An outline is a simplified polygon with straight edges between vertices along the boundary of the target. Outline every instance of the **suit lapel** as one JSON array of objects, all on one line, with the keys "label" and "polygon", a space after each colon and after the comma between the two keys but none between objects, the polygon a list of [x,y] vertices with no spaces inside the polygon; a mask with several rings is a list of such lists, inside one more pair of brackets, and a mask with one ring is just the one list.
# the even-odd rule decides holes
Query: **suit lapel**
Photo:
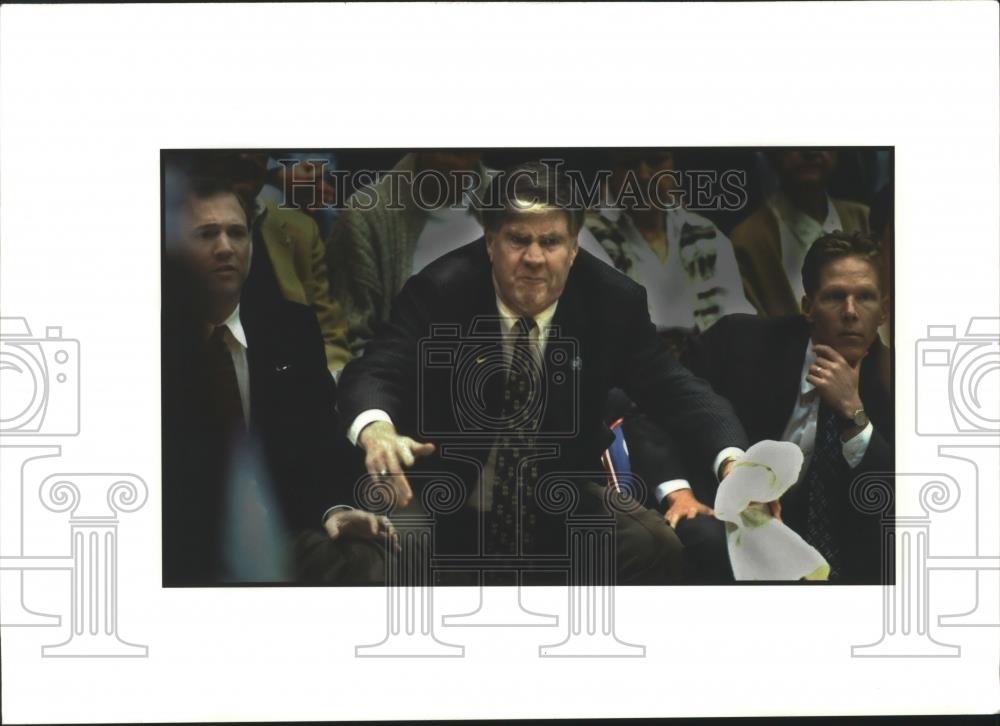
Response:
[{"label": "suit lapel", "polygon": [[247,356],[249,372],[251,407],[251,427],[258,428],[260,423],[276,420],[275,407],[280,401],[284,381],[298,374],[294,360],[281,352],[289,349],[283,344],[285,332],[271,322],[264,310],[251,306],[241,318],[247,337]]},{"label": "suit lapel", "polygon": [[859,376],[859,394],[868,415],[875,425],[884,431],[891,431],[893,428],[890,392],[886,390],[880,378],[880,366],[881,356],[890,355],[890,351],[881,342],[877,336],[874,342],[862,364]]},{"label": "suit lapel", "polygon": [[808,328],[804,320],[799,317],[792,320],[785,330],[778,328],[779,339],[773,350],[780,351],[769,374],[773,377],[770,385],[760,385],[760,391],[774,391],[774,404],[762,407],[768,412],[769,418],[764,429],[771,438],[779,438],[784,430],[792,410],[799,396],[801,381],[801,372],[808,340]]},{"label": "suit lapel", "polygon": [[[476,266],[468,281],[473,287],[465,298],[471,302],[466,310],[456,312],[462,313],[461,333],[469,343],[468,356],[462,365],[473,366],[475,370],[467,380],[480,382],[484,389],[478,392],[482,395],[488,416],[499,417],[502,410],[505,372],[500,322],[492,276],[492,270],[485,248],[485,239],[480,239],[480,257],[476,262]],[[483,376],[482,366],[487,366],[490,373]]]},{"label": "suit lapel", "polygon": [[543,424],[544,431],[560,431],[575,430],[575,422],[566,420],[567,415],[572,415],[580,405],[577,383],[583,371],[587,319],[581,292],[572,271],[565,289],[559,300],[545,348],[543,371],[543,389],[546,393],[546,406]]}]

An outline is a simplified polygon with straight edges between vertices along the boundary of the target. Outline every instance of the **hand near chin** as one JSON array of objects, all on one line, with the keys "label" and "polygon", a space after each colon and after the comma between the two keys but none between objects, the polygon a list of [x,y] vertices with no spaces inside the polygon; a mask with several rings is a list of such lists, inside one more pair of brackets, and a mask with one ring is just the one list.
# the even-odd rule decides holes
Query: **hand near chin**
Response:
[{"label": "hand near chin", "polygon": [[851,418],[856,410],[863,407],[858,391],[860,368],[864,355],[852,366],[843,356],[832,347],[824,344],[814,344],[813,349],[816,354],[816,360],[807,373],[806,379],[815,386],[823,401],[841,417],[847,419]]}]

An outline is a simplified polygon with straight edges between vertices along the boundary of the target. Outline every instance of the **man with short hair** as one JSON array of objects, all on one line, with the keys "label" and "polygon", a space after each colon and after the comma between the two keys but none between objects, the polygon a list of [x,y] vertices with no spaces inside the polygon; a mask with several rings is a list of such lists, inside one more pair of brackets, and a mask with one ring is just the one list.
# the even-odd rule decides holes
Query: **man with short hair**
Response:
[{"label": "man with short hair", "polygon": [[[465,535],[465,546],[481,531],[487,554],[554,553],[566,548],[559,521],[543,504],[545,482],[562,475],[574,483],[579,512],[600,513],[606,489],[600,460],[612,437],[601,417],[609,390],[618,386],[694,453],[701,466],[714,475],[728,471],[730,447],[744,447],[746,437],[728,404],[673,359],[650,321],[644,289],[577,246],[583,211],[572,205],[568,180],[546,165],[526,164],[493,181],[500,185],[496,208],[483,209],[484,237],[442,257],[411,278],[394,301],[390,319],[368,344],[365,355],[346,366],[341,383],[341,410],[350,425],[349,438],[364,449],[368,472],[391,481],[400,507],[407,507],[414,496],[404,469],[455,472],[472,491],[459,515],[440,519],[443,537]],[[682,545],[659,513],[637,506],[615,515],[619,582],[653,584],[675,582],[680,574]]]},{"label": "man with short hair", "polygon": [[[306,306],[267,296],[242,299],[252,256],[250,204],[216,179],[187,177],[169,171],[166,178],[165,241],[162,357],[163,369],[163,465],[164,583],[168,585],[208,585],[229,582],[284,581],[296,577],[317,581],[365,581],[368,572],[381,572],[381,549],[364,541],[389,530],[389,525],[362,511],[335,511],[326,521],[327,535],[322,535],[321,518],[325,509],[342,494],[335,485],[345,461],[334,413],[336,386],[328,371],[316,315]],[[293,537],[299,534],[297,558],[291,555]],[[361,537],[350,543],[342,533]]]},{"label": "man with short hair", "polygon": [[769,197],[764,204],[733,229],[730,235],[748,298],[761,314],[767,316],[792,315],[800,312],[799,304],[803,291],[800,268],[811,245],[823,234],[839,230],[868,233],[868,207],[861,203],[829,197],[829,183],[838,162],[837,151],[812,149],[788,149],[766,153],[767,157],[779,179],[780,188]]},{"label": "man with short hair", "polygon": [[724,317],[695,341],[686,362],[693,372],[709,381],[715,390],[732,402],[752,441],[781,440],[799,444],[806,458],[798,483],[782,499],[780,510],[783,520],[820,551],[832,566],[831,580],[856,584],[882,582],[879,520],[863,514],[852,503],[850,486],[864,472],[891,472],[893,464],[893,420],[890,394],[879,376],[880,358],[889,354],[878,338],[878,329],[889,312],[880,248],[863,234],[835,231],[813,242],[802,266],[802,315],[773,318],[738,315]]},{"label": "man with short hair", "polygon": [[[352,355],[360,357],[377,326],[388,320],[392,301],[410,276],[419,272],[432,261],[483,236],[482,224],[474,209],[473,198],[482,195],[493,172],[486,167],[480,150],[421,150],[407,154],[379,181],[361,188],[340,212],[328,244],[333,295],[344,303],[347,317],[347,339]],[[596,241],[589,239],[583,245],[611,265],[610,260]]]}]

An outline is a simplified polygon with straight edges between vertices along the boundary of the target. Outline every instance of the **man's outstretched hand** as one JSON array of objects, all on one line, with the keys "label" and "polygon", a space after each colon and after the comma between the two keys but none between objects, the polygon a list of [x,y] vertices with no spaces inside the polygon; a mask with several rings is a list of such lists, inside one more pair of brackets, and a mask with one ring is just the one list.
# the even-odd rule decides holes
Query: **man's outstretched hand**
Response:
[{"label": "man's outstretched hand", "polygon": [[697,500],[690,489],[681,489],[670,493],[666,496],[668,507],[664,515],[664,519],[672,528],[676,528],[678,522],[682,519],[692,519],[699,514],[711,515],[715,514],[711,508]]},{"label": "man's outstretched hand", "polygon": [[365,463],[368,473],[374,477],[384,478],[390,482],[396,495],[398,507],[407,507],[412,500],[412,490],[402,470],[413,466],[417,458],[430,455],[434,452],[435,446],[431,443],[420,443],[409,437],[401,436],[397,433],[393,424],[387,421],[376,421],[364,427],[357,441],[365,451]]}]

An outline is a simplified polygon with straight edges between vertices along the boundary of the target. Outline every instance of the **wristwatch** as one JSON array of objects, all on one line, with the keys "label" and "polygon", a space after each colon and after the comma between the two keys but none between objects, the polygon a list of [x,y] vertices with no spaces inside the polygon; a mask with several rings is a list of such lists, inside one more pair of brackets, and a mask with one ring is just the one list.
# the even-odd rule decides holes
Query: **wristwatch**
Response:
[{"label": "wristwatch", "polygon": [[858,408],[853,413],[851,417],[846,420],[860,429],[864,429],[868,425],[870,420],[863,408]]}]

